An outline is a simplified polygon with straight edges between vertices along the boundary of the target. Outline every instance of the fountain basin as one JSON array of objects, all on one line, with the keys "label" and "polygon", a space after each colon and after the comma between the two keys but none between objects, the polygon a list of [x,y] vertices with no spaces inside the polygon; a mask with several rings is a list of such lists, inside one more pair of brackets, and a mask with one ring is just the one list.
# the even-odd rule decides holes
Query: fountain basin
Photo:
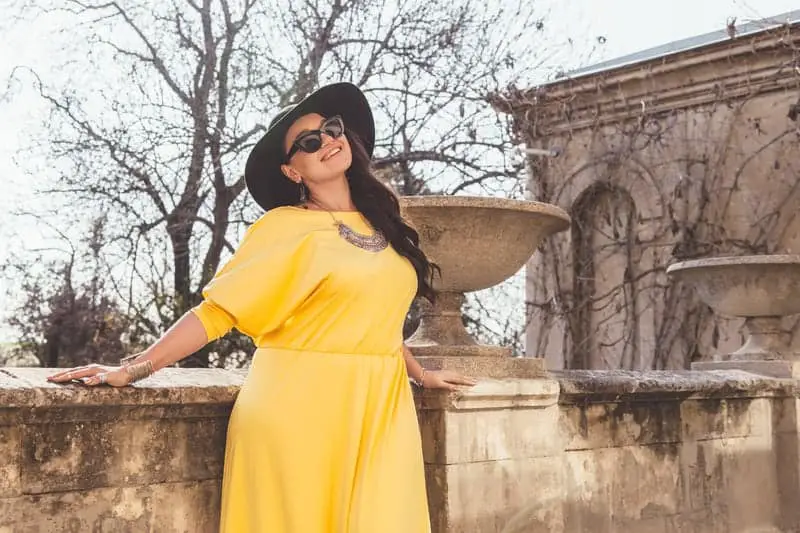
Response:
[{"label": "fountain basin", "polygon": [[[401,198],[401,211],[419,233],[421,247],[428,257],[441,268],[441,276],[434,279],[434,287],[440,294],[434,306],[423,301],[421,326],[407,342],[417,356],[438,358],[471,356],[482,358],[489,358],[512,355],[509,347],[481,345],[469,334],[463,324],[461,307],[464,301],[464,293],[490,288],[511,277],[523,267],[546,237],[570,227],[570,218],[565,211],[556,206],[537,202],[495,198],[452,196],[416,196]],[[439,359],[430,362],[435,366],[452,366],[455,362]],[[510,364],[494,361],[495,366]]]},{"label": "fountain basin", "polygon": [[782,317],[800,314],[800,255],[754,255],[697,259],[673,264],[667,270],[668,275],[694,286],[701,300],[720,315],[744,318],[747,338],[743,346],[734,352],[717,356],[722,360],[693,363],[692,368],[704,369],[737,368],[780,377],[796,377],[800,372],[800,354],[791,345],[791,334],[782,328]]}]

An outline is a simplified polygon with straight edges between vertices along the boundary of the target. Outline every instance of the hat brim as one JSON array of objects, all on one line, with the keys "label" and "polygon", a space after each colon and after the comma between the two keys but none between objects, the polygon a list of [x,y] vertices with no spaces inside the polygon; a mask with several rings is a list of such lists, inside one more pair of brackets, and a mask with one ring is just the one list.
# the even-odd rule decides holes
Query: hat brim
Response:
[{"label": "hat brim", "polygon": [[370,157],[373,153],[375,138],[374,118],[366,97],[358,87],[350,83],[344,82],[328,85],[320,88],[295,105],[290,111],[276,121],[256,144],[249,155],[245,166],[245,181],[248,191],[256,202],[266,211],[282,205],[292,205],[299,201],[299,187],[284,176],[280,168],[285,160],[284,139],[289,127],[299,118],[310,113],[316,113],[326,117],[337,115],[341,116],[347,129],[358,135]]}]

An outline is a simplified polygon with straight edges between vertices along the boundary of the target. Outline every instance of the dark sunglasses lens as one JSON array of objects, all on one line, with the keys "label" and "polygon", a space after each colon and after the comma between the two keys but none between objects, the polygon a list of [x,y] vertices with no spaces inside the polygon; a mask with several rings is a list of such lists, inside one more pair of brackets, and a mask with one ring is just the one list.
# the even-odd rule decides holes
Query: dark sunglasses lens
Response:
[{"label": "dark sunglasses lens", "polygon": [[322,145],[321,137],[317,134],[318,135],[308,135],[297,141],[298,146],[305,152],[310,153],[316,152]]},{"label": "dark sunglasses lens", "polygon": [[340,117],[333,117],[325,122],[322,127],[322,131],[329,136],[334,138],[338,138],[342,133],[344,128],[343,123]]}]

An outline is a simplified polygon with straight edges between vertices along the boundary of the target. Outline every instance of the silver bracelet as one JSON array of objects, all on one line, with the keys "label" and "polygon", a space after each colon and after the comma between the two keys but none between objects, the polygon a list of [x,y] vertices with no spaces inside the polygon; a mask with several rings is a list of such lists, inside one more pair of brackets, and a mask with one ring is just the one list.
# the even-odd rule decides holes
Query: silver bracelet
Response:
[{"label": "silver bracelet", "polygon": [[412,378],[410,378],[413,384],[420,388],[424,388],[424,380],[427,370],[423,367],[419,380]]}]

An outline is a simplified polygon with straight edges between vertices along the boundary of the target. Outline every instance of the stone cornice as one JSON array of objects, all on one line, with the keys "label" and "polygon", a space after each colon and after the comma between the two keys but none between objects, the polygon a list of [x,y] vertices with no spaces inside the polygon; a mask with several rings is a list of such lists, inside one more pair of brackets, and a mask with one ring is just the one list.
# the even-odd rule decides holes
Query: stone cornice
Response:
[{"label": "stone cornice", "polygon": [[701,47],[638,63],[567,79],[526,91],[522,91],[493,98],[492,103],[497,109],[515,115],[518,128],[535,137],[563,133],[638,117],[658,115],[680,109],[739,99],[760,93],[797,88],[800,84],[800,60],[796,51],[800,46],[800,23]]}]

